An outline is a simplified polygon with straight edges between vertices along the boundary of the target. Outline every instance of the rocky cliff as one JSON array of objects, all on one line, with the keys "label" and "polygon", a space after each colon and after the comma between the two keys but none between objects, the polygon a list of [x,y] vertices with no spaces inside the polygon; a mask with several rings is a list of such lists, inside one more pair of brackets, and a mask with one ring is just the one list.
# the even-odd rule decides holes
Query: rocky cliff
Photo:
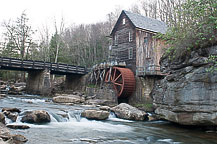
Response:
[{"label": "rocky cliff", "polygon": [[160,63],[161,65],[161,70],[168,74],[165,78],[157,83],[152,92],[153,101],[157,108],[155,111],[157,114],[161,115],[166,119],[170,121],[185,125],[217,125],[217,72],[207,72],[207,70],[210,66],[208,60],[209,55],[217,55],[217,46],[209,47],[209,48],[193,51],[188,55],[181,58],[170,61],[168,57],[162,58]]}]

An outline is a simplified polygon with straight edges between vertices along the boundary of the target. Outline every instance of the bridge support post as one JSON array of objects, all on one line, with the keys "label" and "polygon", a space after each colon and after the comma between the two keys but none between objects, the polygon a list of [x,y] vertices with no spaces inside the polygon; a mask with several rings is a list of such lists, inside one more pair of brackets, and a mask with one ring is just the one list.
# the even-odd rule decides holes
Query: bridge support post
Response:
[{"label": "bridge support post", "polygon": [[71,75],[66,75],[65,84],[65,89],[69,90],[80,91],[84,91],[85,89],[86,80],[85,76],[70,74]]},{"label": "bridge support post", "polygon": [[27,81],[26,92],[31,94],[48,95],[52,94],[51,93],[51,86],[50,71],[47,69],[43,70],[40,70],[28,71],[28,77]]}]

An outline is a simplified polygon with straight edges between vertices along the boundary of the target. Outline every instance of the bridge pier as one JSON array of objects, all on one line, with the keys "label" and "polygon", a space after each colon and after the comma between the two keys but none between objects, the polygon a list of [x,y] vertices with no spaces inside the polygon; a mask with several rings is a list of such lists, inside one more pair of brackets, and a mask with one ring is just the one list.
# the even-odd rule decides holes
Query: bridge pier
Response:
[{"label": "bridge pier", "polygon": [[28,71],[28,77],[26,87],[26,92],[31,94],[48,95],[51,93],[51,86],[50,71],[47,69],[43,70],[40,70]]},{"label": "bridge pier", "polygon": [[80,90],[84,91],[85,90],[84,86],[85,88],[86,81],[86,77],[81,75],[77,75],[71,74],[70,75],[66,75],[65,84],[65,89],[69,90],[80,91]]}]

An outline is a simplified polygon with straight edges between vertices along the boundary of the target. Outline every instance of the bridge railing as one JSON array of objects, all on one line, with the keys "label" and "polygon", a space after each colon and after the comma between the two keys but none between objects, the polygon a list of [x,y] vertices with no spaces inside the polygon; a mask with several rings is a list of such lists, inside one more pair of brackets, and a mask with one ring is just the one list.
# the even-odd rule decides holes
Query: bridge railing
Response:
[{"label": "bridge railing", "polygon": [[53,63],[41,61],[25,60],[18,59],[14,58],[0,57],[0,66],[3,67],[11,68],[24,69],[30,69],[41,70],[46,68],[49,69],[54,72],[72,73],[82,74],[86,74],[87,72],[86,68],[81,66],[76,66],[67,64],[59,63]]}]

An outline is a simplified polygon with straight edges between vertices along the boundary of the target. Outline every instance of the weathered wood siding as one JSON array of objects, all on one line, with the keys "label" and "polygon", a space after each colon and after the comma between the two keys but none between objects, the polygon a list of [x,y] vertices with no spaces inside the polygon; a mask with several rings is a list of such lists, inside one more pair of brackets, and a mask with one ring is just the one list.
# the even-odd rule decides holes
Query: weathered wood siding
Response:
[{"label": "weathered wood siding", "polygon": [[[158,69],[160,68],[155,66],[159,66],[159,60],[163,53],[163,49],[165,46],[163,41],[159,39],[153,38],[153,37],[156,33],[136,28],[134,26],[125,14],[122,14],[119,18],[115,27],[114,31],[112,32],[112,36],[113,40],[112,47],[111,55],[113,56],[113,60],[115,60],[119,62],[125,62],[127,67],[129,68],[135,73],[141,70],[143,71],[143,75],[142,73],[141,76],[145,75],[144,71],[151,70],[151,71],[155,71],[156,67]],[[129,54],[130,48],[132,53],[131,58],[130,59]],[[129,35],[131,35],[132,39],[132,41],[129,40]],[[123,19],[125,19],[125,23],[123,25]],[[158,75],[158,73],[155,73],[151,75]]]},{"label": "weathered wood siding", "polygon": [[158,67],[155,66],[159,66],[159,60],[163,53],[163,49],[165,46],[163,41],[159,39],[154,38],[152,37],[156,34],[148,31],[136,29],[136,65],[138,71],[140,71],[146,69],[153,69],[153,70]]},{"label": "weathered wood siding", "polygon": [[155,60],[158,65],[161,65],[159,64],[160,58],[161,58],[163,54],[165,49],[168,47],[165,43],[166,42],[160,39],[156,39],[155,47],[154,48],[154,52],[156,53],[155,56]]},{"label": "weathered wood siding", "polygon": [[[113,53],[118,61],[121,62],[125,62],[128,68],[129,68],[134,71],[135,74],[136,70],[136,46],[135,33],[135,29],[129,20],[125,15],[122,15],[118,24],[115,31],[112,36],[113,40],[113,44],[112,49]],[[129,59],[129,49],[132,49],[132,59]],[[132,41],[129,41],[129,32],[130,32],[132,37]],[[125,19],[125,24],[123,24],[123,19]],[[115,36],[117,40],[117,43],[115,43]]]}]

